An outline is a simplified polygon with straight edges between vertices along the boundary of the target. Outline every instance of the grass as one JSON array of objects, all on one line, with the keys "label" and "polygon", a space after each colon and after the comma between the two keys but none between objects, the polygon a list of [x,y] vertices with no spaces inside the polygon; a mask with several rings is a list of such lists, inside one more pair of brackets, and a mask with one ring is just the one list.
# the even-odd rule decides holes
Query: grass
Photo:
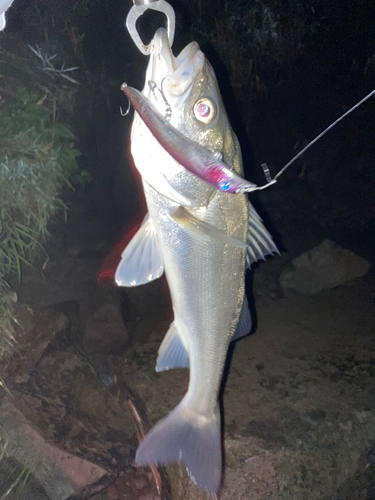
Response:
[{"label": "grass", "polygon": [[[77,160],[80,153],[75,147],[76,139],[69,126],[58,119],[65,114],[60,109],[60,102],[72,102],[71,98],[74,93],[75,80],[69,76],[73,68],[55,70],[51,63],[49,73],[38,67],[41,63],[38,57],[23,57],[23,53],[12,53],[0,47],[0,212],[0,366],[18,350],[15,334],[22,335],[22,326],[18,321],[15,306],[18,298],[8,283],[21,280],[25,267],[34,265],[44,251],[43,244],[49,235],[48,226],[55,216],[67,209],[61,199],[62,187],[79,183],[84,184],[88,178],[87,173],[79,170]],[[9,452],[8,439],[4,430],[0,428],[0,453],[1,473],[5,474],[0,486],[0,500],[17,497],[25,486],[31,471],[20,464],[11,465],[13,452]],[[12,396],[0,368],[0,390]]]},{"label": "grass", "polygon": [[[76,99],[80,82],[87,78],[81,44],[83,36],[77,28],[83,18],[89,14],[85,2],[72,5],[55,6],[44,0],[36,0],[33,4],[34,9],[23,33],[2,33],[0,48],[0,392],[12,397],[5,375],[5,370],[1,368],[17,350],[17,340],[22,334],[23,330],[17,318],[17,297],[10,284],[21,281],[26,266],[38,265],[51,224],[58,214],[67,210],[61,198],[64,187],[89,183],[90,177],[88,173],[79,169],[77,162],[79,153],[75,146],[77,141],[69,124],[74,115]],[[14,443],[0,426],[0,461],[1,469],[0,500],[7,498],[17,498],[29,477],[30,471],[14,460]],[[16,450],[17,457],[24,450]]]},{"label": "grass", "polygon": [[43,106],[44,100],[38,94],[19,87],[13,100],[0,106],[0,336],[0,355],[10,351],[12,346],[12,328],[16,320],[12,312],[11,302],[8,296],[8,279],[13,276],[20,280],[23,266],[32,264],[48,234],[47,225],[57,212],[64,209],[64,205],[59,197],[63,184],[70,184],[70,180],[79,181],[80,174],[76,160],[80,153],[75,148],[75,138],[68,126],[57,122],[54,110]]},{"label": "grass", "polygon": [[[7,468],[3,467],[1,472],[2,476],[6,475],[7,477],[2,477],[2,481],[0,485],[0,500],[5,500],[12,493],[14,499],[15,495],[19,494],[25,490],[28,479],[31,473],[31,470],[19,464],[13,464],[11,467],[9,462]],[[6,432],[0,428],[0,462],[8,458],[8,450],[10,439]]]},{"label": "grass", "polygon": [[86,183],[90,181],[88,173],[78,168],[77,159],[80,153],[75,147],[76,139],[69,125],[62,122],[71,116],[78,83],[74,72],[79,67],[66,65],[56,53],[51,56],[37,45],[33,47],[20,42],[13,43],[9,41],[0,47],[0,247],[0,357],[10,355],[14,346],[13,328],[18,322],[13,312],[14,305],[10,297],[9,280],[22,278],[22,270],[27,266],[32,265],[43,251],[43,244],[48,236],[48,225],[58,213],[67,210],[60,197],[63,187]]}]

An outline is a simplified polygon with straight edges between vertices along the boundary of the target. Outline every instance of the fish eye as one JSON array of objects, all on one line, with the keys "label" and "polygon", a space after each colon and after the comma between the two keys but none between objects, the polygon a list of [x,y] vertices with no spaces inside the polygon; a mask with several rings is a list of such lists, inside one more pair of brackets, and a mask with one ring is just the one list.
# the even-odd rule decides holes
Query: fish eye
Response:
[{"label": "fish eye", "polygon": [[210,99],[206,98],[201,98],[195,103],[194,108],[194,114],[197,120],[198,120],[205,124],[210,124],[216,116],[216,109],[214,103]]}]

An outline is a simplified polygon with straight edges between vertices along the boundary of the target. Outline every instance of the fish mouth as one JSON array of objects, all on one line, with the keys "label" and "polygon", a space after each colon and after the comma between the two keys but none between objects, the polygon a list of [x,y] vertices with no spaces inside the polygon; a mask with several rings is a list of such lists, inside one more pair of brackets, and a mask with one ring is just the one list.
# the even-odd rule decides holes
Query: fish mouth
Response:
[{"label": "fish mouth", "polygon": [[158,28],[152,41],[151,59],[149,64],[150,74],[146,76],[159,87],[163,86],[163,91],[167,91],[168,94],[175,97],[180,97],[184,95],[190,87],[203,67],[204,63],[204,55],[200,50],[197,42],[192,42],[185,47],[177,57],[174,56],[169,44],[167,31],[163,28]]}]

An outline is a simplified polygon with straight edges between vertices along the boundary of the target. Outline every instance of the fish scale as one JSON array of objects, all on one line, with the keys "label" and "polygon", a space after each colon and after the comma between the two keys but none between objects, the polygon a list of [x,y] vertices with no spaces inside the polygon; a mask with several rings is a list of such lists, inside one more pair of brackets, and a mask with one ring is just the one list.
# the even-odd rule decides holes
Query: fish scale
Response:
[{"label": "fish scale", "polygon": [[[150,217],[153,221],[165,263],[165,271],[172,298],[175,320],[179,326],[179,331],[184,337],[188,346],[190,365],[190,382],[184,405],[199,415],[213,415],[216,406],[228,345],[237,325],[244,297],[245,249],[214,241],[208,236],[195,237],[176,223],[172,223],[168,214],[176,208],[174,204],[165,199],[145,183],[144,188]],[[197,217],[234,236],[242,241],[246,241],[248,212],[248,203],[245,195],[235,196],[217,192],[207,208],[195,210]],[[139,452],[136,461],[143,457]],[[191,470],[194,466],[187,464]]]},{"label": "fish scale", "polygon": [[[176,59],[171,52],[166,31],[159,28],[154,37],[142,95],[134,89],[126,88],[125,93],[138,99],[138,105],[131,132],[131,151],[135,165],[141,174],[148,211],[148,216],[123,253],[121,262],[116,272],[116,282],[122,286],[136,286],[158,278],[164,270],[170,291],[174,315],[174,319],[160,347],[156,369],[160,371],[180,367],[190,368],[189,390],[177,407],[155,425],[140,444],[135,458],[138,465],[161,464],[181,460],[193,481],[212,495],[220,489],[222,460],[218,395],[229,342],[250,332],[251,320],[246,297],[244,280],[246,264],[277,250],[272,240],[245,194],[230,194],[219,190],[179,164],[159,142],[158,134],[170,134],[169,122],[160,118],[165,112],[165,100],[172,110],[170,122],[175,129],[169,137],[173,137],[172,146],[178,149],[186,137],[194,149],[196,144],[223,159],[238,175],[242,175],[242,161],[240,147],[226,115],[214,71],[195,42],[187,46]],[[203,123],[194,113],[195,105],[201,98],[214,109],[211,121]],[[155,136],[150,132],[143,115],[158,120],[159,128],[153,128]],[[159,93],[151,90],[149,80]],[[189,146],[183,150],[189,154]]]}]

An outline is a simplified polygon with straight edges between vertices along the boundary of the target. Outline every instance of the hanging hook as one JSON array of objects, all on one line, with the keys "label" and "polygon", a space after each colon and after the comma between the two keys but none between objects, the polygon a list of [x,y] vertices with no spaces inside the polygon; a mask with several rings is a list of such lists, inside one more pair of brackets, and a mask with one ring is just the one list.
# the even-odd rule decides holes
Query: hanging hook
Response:
[{"label": "hanging hook", "polygon": [[[128,107],[125,113],[123,110],[121,105],[120,108],[120,113],[122,117],[123,115],[123,117],[128,115],[131,107],[131,103],[129,99],[127,99],[128,101]],[[122,90],[123,86],[127,86],[126,82],[125,84],[124,82],[121,87]]]},{"label": "hanging hook", "polygon": [[165,118],[166,122],[170,122],[172,115],[172,110],[170,105],[167,99],[166,98],[164,93],[162,89],[165,78],[164,77],[161,83],[161,88],[158,87],[156,83],[150,80],[148,83],[151,90],[156,100],[157,98],[155,91],[156,90],[158,90],[161,96],[166,107]]},{"label": "hanging hook", "polygon": [[120,112],[121,116],[125,117],[126,116],[129,114],[130,109],[131,105],[130,100],[128,103],[128,110],[127,108],[126,112],[123,112],[122,106],[120,106]]},{"label": "hanging hook", "polygon": [[170,48],[173,44],[175,29],[175,14],[173,8],[164,0],[133,0],[134,4],[130,11],[126,19],[126,26],[131,37],[139,50],[145,55],[149,55],[151,51],[151,43],[148,45],[143,44],[136,28],[136,21],[146,10],[150,9],[164,13],[167,18],[167,31]]}]

